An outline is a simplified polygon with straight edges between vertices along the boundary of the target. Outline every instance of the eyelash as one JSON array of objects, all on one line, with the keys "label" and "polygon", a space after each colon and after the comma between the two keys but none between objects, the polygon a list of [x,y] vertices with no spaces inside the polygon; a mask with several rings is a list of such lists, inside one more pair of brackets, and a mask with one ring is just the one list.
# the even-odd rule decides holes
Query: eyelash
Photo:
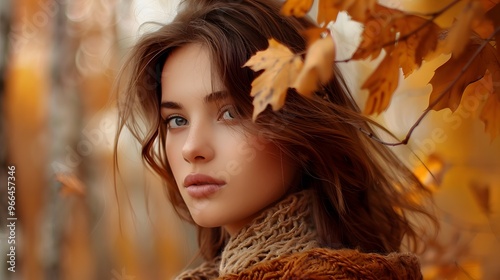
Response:
[{"label": "eyelash", "polygon": [[[224,116],[224,115],[227,111],[233,119],[228,120],[224,120],[222,121],[229,122],[235,119],[239,116],[239,114],[235,108],[234,105],[226,105],[221,107],[218,114],[217,120],[221,120]],[[168,129],[172,128],[170,124],[172,120],[180,118],[184,120],[188,123],[188,121],[183,117],[177,114],[173,114],[166,117],[164,121]],[[175,127],[173,128],[177,128],[179,127]]]}]

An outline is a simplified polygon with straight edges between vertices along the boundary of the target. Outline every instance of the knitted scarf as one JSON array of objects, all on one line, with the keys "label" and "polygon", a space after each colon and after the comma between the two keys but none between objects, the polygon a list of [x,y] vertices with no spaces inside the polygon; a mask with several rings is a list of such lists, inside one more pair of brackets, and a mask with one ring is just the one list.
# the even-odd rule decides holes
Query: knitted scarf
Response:
[{"label": "knitted scarf", "polygon": [[317,241],[317,234],[313,226],[311,211],[311,193],[307,191],[302,191],[291,195],[264,211],[238,233],[230,238],[220,257],[204,263],[196,269],[185,271],[176,279],[300,279],[304,278],[311,279],[422,279],[418,260],[410,254],[393,253],[387,256],[376,254],[369,254],[347,249],[337,250],[319,248]]}]

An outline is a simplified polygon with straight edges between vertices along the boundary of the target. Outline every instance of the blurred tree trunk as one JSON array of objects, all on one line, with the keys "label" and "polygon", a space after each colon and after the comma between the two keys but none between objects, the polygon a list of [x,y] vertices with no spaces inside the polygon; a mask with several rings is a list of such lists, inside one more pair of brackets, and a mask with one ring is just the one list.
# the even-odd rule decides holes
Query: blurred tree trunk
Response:
[{"label": "blurred tree trunk", "polygon": [[16,215],[22,231],[17,227],[17,242],[22,238],[22,246],[16,245],[17,252],[16,267],[21,275],[21,279],[39,280],[44,278],[43,264],[41,263],[40,232],[44,195],[47,190],[47,174],[46,170],[47,148],[50,144],[47,133],[47,124],[48,112],[46,104],[50,86],[50,78],[47,70],[50,63],[48,54],[51,47],[50,35],[51,25],[50,17],[44,8],[52,4],[51,0],[18,0],[12,8],[12,30],[10,38],[11,50],[8,59],[9,63],[6,75],[6,87],[3,111],[6,122],[8,161],[8,165],[16,165]]}]

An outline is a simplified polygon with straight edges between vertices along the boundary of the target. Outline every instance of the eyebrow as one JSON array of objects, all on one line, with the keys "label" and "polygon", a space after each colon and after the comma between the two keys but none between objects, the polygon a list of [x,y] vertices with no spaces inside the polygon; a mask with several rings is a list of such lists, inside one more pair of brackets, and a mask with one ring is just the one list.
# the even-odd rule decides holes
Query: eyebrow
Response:
[{"label": "eyebrow", "polygon": [[[209,94],[204,97],[204,103],[212,103],[220,100],[224,100],[229,98],[229,95],[227,91],[216,91]],[[176,102],[168,101],[166,101],[161,103],[160,107],[162,108],[173,109],[182,109],[182,105]]]}]

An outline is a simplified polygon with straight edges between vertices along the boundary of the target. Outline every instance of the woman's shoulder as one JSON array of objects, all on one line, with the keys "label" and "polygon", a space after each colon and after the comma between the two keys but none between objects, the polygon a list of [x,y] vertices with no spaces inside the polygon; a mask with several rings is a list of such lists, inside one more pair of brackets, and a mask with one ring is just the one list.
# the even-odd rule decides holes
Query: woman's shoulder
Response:
[{"label": "woman's shoulder", "polygon": [[280,279],[285,276],[288,279],[301,279],[305,277],[308,279],[407,279],[411,280],[416,279],[422,279],[419,260],[416,256],[410,253],[392,253],[387,255],[383,255],[374,253],[364,253],[357,250],[347,249],[337,249],[316,248],[300,252],[259,263],[237,274],[224,275],[218,279],[261,279],[271,275],[273,279]]}]

